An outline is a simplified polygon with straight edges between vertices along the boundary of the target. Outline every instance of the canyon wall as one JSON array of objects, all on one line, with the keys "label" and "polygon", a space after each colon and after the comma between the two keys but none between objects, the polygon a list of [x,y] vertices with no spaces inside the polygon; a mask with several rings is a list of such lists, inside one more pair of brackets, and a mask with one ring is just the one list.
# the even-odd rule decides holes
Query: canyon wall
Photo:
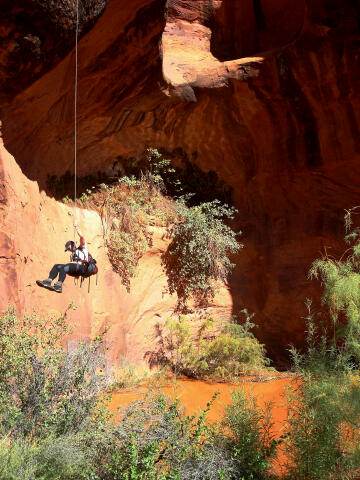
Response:
[{"label": "canyon wall", "polygon": [[[307,279],[307,271],[313,259],[320,255],[325,246],[335,255],[341,251],[343,209],[358,204],[360,172],[359,27],[359,4],[354,0],[291,1],[287,0],[198,0],[135,0],[131,2],[110,0],[105,11],[79,43],[78,136],[78,173],[82,175],[104,172],[110,176],[124,172],[128,164],[135,163],[149,145],[175,157],[185,157],[205,171],[214,170],[233,190],[233,200],[239,211],[234,227],[243,231],[242,242],[246,245],[235,260],[236,268],[229,284],[234,313],[244,306],[256,313],[257,334],[267,345],[272,356],[279,358],[291,342],[301,343],[303,336],[304,299],[320,294]],[[53,68],[15,96],[7,95],[1,110],[5,145],[30,181],[36,181],[45,197],[47,190],[47,177],[73,171],[74,49]]]},{"label": "canyon wall", "polygon": [[[91,338],[107,329],[105,339],[108,350],[107,355],[108,361],[118,366],[124,356],[129,362],[139,364],[146,363],[145,356],[158,341],[155,325],[164,322],[174,311],[176,298],[165,293],[167,282],[161,263],[161,254],[166,250],[169,241],[165,237],[165,228],[152,226],[153,244],[141,259],[129,294],[121,283],[120,278],[113,270],[107,256],[101,219],[96,212],[83,209],[77,209],[78,223],[85,236],[89,250],[97,261],[99,266],[98,285],[95,276],[91,277],[90,293],[88,289],[88,280],[76,285],[71,277],[66,277],[61,294],[38,287],[34,281],[46,279],[53,264],[69,262],[69,254],[64,252],[64,243],[73,237],[73,209],[47,196],[45,192],[40,192],[37,182],[28,180],[23,174],[13,158],[5,149],[0,138],[0,311],[4,311],[9,306],[13,306],[20,312],[31,314],[34,310],[40,314],[61,315],[72,302],[77,308],[69,311],[69,318],[75,332],[68,339],[70,348],[73,341]],[[229,291],[223,285],[211,306],[209,312],[219,319],[227,319],[231,316],[232,303]]]}]

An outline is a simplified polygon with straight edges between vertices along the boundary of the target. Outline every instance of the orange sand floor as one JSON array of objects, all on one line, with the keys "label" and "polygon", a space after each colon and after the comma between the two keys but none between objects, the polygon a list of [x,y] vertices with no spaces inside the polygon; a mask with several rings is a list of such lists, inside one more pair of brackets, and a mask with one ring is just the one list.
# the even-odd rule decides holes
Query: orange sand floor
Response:
[{"label": "orange sand floor", "polygon": [[[231,395],[230,391],[244,388],[248,392],[253,394],[258,400],[260,404],[264,402],[274,401],[273,417],[275,425],[275,431],[279,430],[281,423],[286,417],[286,412],[285,401],[283,397],[284,389],[290,383],[291,379],[287,378],[282,378],[263,382],[257,382],[245,381],[239,385],[232,385],[221,383],[213,383],[194,380],[179,380],[160,389],[171,396],[177,396],[180,400],[181,404],[185,407],[185,412],[190,415],[197,412],[201,409],[205,408],[207,403],[215,392],[220,392],[208,415],[208,419],[215,422],[221,419],[223,414],[224,406],[230,403]],[[114,393],[110,408],[114,413],[118,407],[124,407],[141,398],[146,392],[146,387],[142,386],[137,389],[128,391],[124,390]]]}]

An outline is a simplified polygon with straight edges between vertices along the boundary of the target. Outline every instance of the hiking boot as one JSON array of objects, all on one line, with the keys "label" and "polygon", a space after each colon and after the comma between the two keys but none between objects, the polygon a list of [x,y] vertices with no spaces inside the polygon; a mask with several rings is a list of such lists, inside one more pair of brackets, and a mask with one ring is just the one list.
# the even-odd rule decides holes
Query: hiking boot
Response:
[{"label": "hiking boot", "polygon": [[52,288],[55,292],[60,293],[62,293],[62,282],[56,282],[53,286]]},{"label": "hiking boot", "polygon": [[49,280],[45,280],[41,281],[37,280],[36,282],[38,286],[43,287],[50,290],[53,290],[53,288],[51,284],[51,281]]}]

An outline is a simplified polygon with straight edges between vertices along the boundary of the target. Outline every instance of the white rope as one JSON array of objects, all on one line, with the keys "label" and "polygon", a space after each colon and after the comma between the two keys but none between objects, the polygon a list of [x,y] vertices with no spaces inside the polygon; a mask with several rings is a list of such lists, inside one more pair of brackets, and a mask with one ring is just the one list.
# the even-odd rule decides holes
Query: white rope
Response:
[{"label": "white rope", "polygon": [[[75,220],[77,219],[76,210],[77,202],[76,204],[77,194],[77,100],[78,78],[78,39],[79,17],[79,0],[76,0],[76,28],[75,51],[75,77],[74,100],[74,242],[76,245],[76,235]],[[79,340],[81,341],[82,337],[82,333],[81,320],[80,321],[80,325]]]},{"label": "white rope", "polygon": [[[76,33],[75,56],[75,73],[74,106],[74,221],[76,218],[76,210],[77,188],[77,100],[78,78],[78,40],[79,18],[79,0],[76,0]],[[74,230],[74,241],[75,239],[75,228]]]}]

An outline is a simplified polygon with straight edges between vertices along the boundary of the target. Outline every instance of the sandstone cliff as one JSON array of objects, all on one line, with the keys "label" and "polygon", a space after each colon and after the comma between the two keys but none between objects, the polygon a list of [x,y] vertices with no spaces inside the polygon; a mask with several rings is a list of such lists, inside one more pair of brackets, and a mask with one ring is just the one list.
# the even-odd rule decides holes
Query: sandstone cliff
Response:
[{"label": "sandstone cliff", "polygon": [[[73,210],[49,197],[39,190],[37,182],[29,181],[23,174],[13,158],[5,149],[0,138],[0,279],[0,312],[12,304],[20,312],[32,314],[33,309],[40,314],[62,314],[72,301],[76,306],[76,311],[71,311],[70,318],[75,330],[69,341],[70,348],[73,341],[94,337],[106,328],[107,360],[115,364],[123,357],[137,364],[145,363],[145,354],[157,342],[155,324],[166,320],[173,312],[177,298],[164,293],[167,281],[161,265],[161,255],[167,247],[169,241],[164,239],[164,229],[153,226],[153,245],[140,260],[136,276],[131,283],[131,293],[128,293],[110,264],[104,243],[102,222],[97,212],[82,210],[78,211],[79,223],[86,237],[89,250],[97,260],[99,266],[98,285],[92,276],[88,293],[88,279],[81,287],[67,276],[61,295],[38,287],[34,280],[47,278],[48,272],[54,263],[68,263],[68,254],[64,252],[64,241],[73,238]],[[218,318],[230,318],[232,306],[231,298],[227,289],[222,287],[209,310]]]},{"label": "sandstone cliff", "polygon": [[[342,236],[342,209],[358,204],[360,171],[359,154],[359,6],[355,0],[306,0],[295,2],[288,0],[215,0],[135,0],[131,2],[110,0],[106,10],[79,43],[79,174],[95,173],[100,170],[111,175],[123,170],[149,146],[189,158],[205,171],[213,170],[232,187],[239,215],[235,226],[244,231],[242,240],[247,247],[239,253],[230,286],[234,309],[244,306],[257,313],[258,335],[275,355],[292,341],[302,341],[303,300],[315,292],[306,278],[308,267],[325,245],[332,246],[335,254]],[[46,177],[73,170],[73,105],[74,53],[72,49],[55,67],[15,97],[7,96],[2,111],[5,144],[27,177],[46,191]],[[54,209],[64,209],[47,199]]]}]

